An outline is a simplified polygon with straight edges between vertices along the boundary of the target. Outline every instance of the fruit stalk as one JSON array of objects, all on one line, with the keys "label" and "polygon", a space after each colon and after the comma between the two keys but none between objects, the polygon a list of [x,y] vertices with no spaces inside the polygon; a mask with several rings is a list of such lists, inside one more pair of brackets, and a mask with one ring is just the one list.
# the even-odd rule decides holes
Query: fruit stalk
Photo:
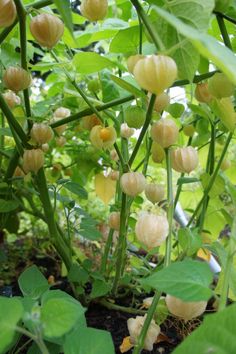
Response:
[{"label": "fruit stalk", "polygon": [[[22,3],[21,0],[14,0],[17,10],[18,17],[19,19],[20,37],[21,57],[21,65],[23,69],[28,70],[27,55],[27,45],[26,24],[26,17],[27,13],[25,8]],[[31,112],[29,96],[29,92],[28,88],[23,91],[26,113],[27,117],[31,117]],[[31,127],[31,123],[28,119],[28,127],[30,128]]]},{"label": "fruit stalk", "polygon": [[141,131],[138,139],[131,156],[129,160],[129,166],[131,167],[139,150],[141,144],[148,128],[152,118],[152,113],[155,102],[156,96],[155,94],[152,94],[149,104],[146,116],[146,119],[144,123],[143,127]]}]

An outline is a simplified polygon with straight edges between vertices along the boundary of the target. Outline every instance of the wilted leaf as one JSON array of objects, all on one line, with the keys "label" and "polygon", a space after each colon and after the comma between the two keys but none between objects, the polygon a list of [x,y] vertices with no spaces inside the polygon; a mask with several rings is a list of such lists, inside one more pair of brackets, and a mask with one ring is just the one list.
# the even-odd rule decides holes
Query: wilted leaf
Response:
[{"label": "wilted leaf", "polygon": [[121,353],[125,353],[131,349],[131,347],[132,349],[134,345],[130,342],[130,336],[128,336],[124,338],[122,343],[119,348]]},{"label": "wilted leaf", "polygon": [[111,178],[107,177],[106,177],[102,174],[97,174],[95,177],[95,190],[98,197],[106,204],[108,204],[113,197],[114,197],[116,189],[116,181],[111,180]]}]

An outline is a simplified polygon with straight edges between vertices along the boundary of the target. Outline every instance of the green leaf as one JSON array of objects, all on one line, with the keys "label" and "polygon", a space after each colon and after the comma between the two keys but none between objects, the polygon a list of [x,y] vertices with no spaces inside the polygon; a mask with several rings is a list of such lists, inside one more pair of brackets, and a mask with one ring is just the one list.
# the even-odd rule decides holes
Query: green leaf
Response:
[{"label": "green leaf", "polygon": [[115,65],[115,63],[114,63],[105,57],[94,52],[80,52],[75,55],[73,59],[73,63],[76,68],[77,72],[81,73],[82,74],[89,74],[100,71],[101,70],[107,68],[116,66]]},{"label": "green leaf", "polygon": [[122,79],[116,76],[112,75],[110,75],[111,79],[118,85],[127,91],[133,94],[138,97],[145,97],[144,93],[136,87],[125,80],[127,80],[126,78]]},{"label": "green leaf", "polygon": [[39,270],[36,265],[33,265],[25,270],[20,276],[18,279],[18,283],[21,291],[24,296],[28,296],[33,298],[36,299],[40,298],[43,293],[50,288],[46,278],[43,275]]},{"label": "green leaf", "polygon": [[53,1],[57,8],[66,26],[69,30],[73,37],[73,26],[71,8],[70,1],[68,0],[60,1],[62,0],[53,0]]},{"label": "green leaf", "polygon": [[193,333],[186,338],[184,342],[177,347],[173,352],[173,354],[182,354],[186,353],[197,354],[213,353],[218,354],[234,354],[236,351],[235,330],[236,324],[236,303],[219,312],[215,314],[209,315],[205,318],[203,324],[199,328],[195,329]]},{"label": "green leaf", "polygon": [[23,314],[23,307],[20,301],[16,298],[14,298],[0,297],[0,349],[0,353],[6,353],[10,346],[14,341],[15,331],[15,327],[20,320]]},{"label": "green leaf", "polygon": [[19,204],[18,201],[14,200],[8,200],[0,199],[0,213],[7,213],[14,210],[18,208]]},{"label": "green leaf", "polygon": [[80,266],[81,265],[74,263],[71,267],[68,274],[68,278],[71,282],[75,282],[83,285],[84,284],[89,280],[89,275],[87,271]]},{"label": "green leaf", "polygon": [[102,280],[98,280],[96,279],[93,283],[92,287],[92,291],[90,295],[91,298],[95,298],[100,297],[105,295],[110,291],[111,287],[107,282]]},{"label": "green leaf", "polygon": [[77,322],[80,318],[80,317],[84,315],[84,310],[80,303],[66,298],[67,297],[54,296],[50,296],[52,297],[46,299],[43,303],[41,311],[41,320],[43,327],[43,332],[45,337],[50,339],[53,338],[58,338],[64,335],[69,332],[75,327]]},{"label": "green leaf", "polygon": [[81,198],[83,199],[87,199],[88,198],[88,194],[86,190],[78,183],[70,181],[68,181],[62,186],[71,192],[75,194]]},{"label": "green leaf", "polygon": [[64,351],[64,354],[113,354],[115,353],[111,335],[109,332],[92,328],[80,328],[78,331],[71,334],[66,337],[65,343],[63,347]]},{"label": "green leaf", "polygon": [[[225,188],[225,182],[224,178],[220,175],[219,174],[216,178],[214,183],[209,193],[209,196],[212,198],[217,198],[220,194],[224,192]],[[209,174],[205,173],[200,176],[200,178],[201,182],[204,189],[206,189],[208,185],[211,178],[211,177]]]},{"label": "green leaf", "polygon": [[208,264],[197,261],[189,260],[185,260],[181,262],[176,262],[141,281],[142,284],[150,286],[155,289],[165,292],[182,300],[187,302],[196,301],[208,300],[211,296],[213,292],[208,288],[213,279],[212,273]]},{"label": "green leaf", "polygon": [[[154,10],[164,19],[170,24],[175,27],[178,32],[184,36],[189,39],[194,46],[202,56],[210,60],[223,72],[224,72],[233,83],[236,84],[236,73],[235,69],[236,65],[236,58],[234,54],[231,50],[226,47],[222,45],[214,38],[208,35],[197,30],[181,21],[177,18],[171,14],[160,8],[153,6]],[[181,65],[184,65],[182,61]]]},{"label": "green leaf", "polygon": [[[187,79],[191,82],[200,62],[200,55],[191,42],[187,41],[182,35],[178,28],[174,28],[168,23],[162,17],[158,17],[154,23],[154,27],[158,33],[162,35],[162,39],[165,45],[168,49],[174,46],[178,43],[182,44],[174,51],[172,55],[178,66],[178,75],[180,79]],[[178,19],[180,19],[185,23],[201,31],[202,32],[208,30],[209,23],[214,5],[214,1],[210,0],[203,3],[202,0],[190,0],[186,2],[185,0],[167,2],[164,7],[167,11]]]},{"label": "green leaf", "polygon": [[110,52],[119,53],[125,53],[136,54],[137,52],[138,47],[139,43],[139,26],[134,26],[129,28],[121,30],[117,33],[111,42],[109,49]]},{"label": "green leaf", "polygon": [[102,86],[102,90],[103,102],[107,102],[120,98],[120,93],[117,86],[111,79],[111,74],[107,71],[100,73],[100,78]]},{"label": "green leaf", "polygon": [[185,108],[183,104],[178,103],[174,103],[174,104],[169,105],[167,109],[166,109],[168,113],[170,113],[174,118],[178,118],[181,117],[185,110]]},{"label": "green leaf", "polygon": [[187,184],[192,183],[199,182],[199,179],[195,177],[180,177],[177,181],[177,185]]},{"label": "green leaf", "polygon": [[180,245],[184,252],[186,252],[187,256],[191,256],[195,254],[198,251],[202,244],[201,237],[198,232],[198,230],[194,229],[185,228],[181,228],[178,232],[178,238]]}]

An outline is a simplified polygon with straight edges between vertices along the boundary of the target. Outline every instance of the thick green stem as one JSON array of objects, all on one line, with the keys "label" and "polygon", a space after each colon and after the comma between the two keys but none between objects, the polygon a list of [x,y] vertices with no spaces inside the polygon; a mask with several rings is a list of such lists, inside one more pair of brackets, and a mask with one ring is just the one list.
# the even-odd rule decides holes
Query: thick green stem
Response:
[{"label": "thick green stem", "polygon": [[219,160],[215,169],[215,170],[210,179],[208,185],[204,191],[203,197],[202,198],[198,204],[198,205],[189,221],[187,226],[190,226],[192,223],[194,219],[198,214],[203,204],[203,203],[207,197],[214,183],[219,171],[221,165],[227,151],[228,147],[233,135],[233,133],[229,133],[229,134]]},{"label": "thick green stem", "polygon": [[171,262],[172,239],[172,227],[174,211],[173,189],[172,180],[172,176],[171,157],[170,150],[169,148],[165,150],[166,154],[166,158],[167,176],[167,202],[168,204],[167,215],[169,227],[169,233],[166,242],[166,247],[165,262],[165,266],[169,266]]},{"label": "thick green stem", "polygon": [[165,49],[165,47],[162,41],[157,32],[151,23],[148,17],[143,8],[140,4],[138,0],[130,0],[133,5],[135,8],[139,16],[142,20],[147,30],[155,45],[157,50],[160,51],[158,50],[164,51]]},{"label": "thick green stem", "polygon": [[112,245],[113,239],[114,229],[110,229],[109,232],[109,234],[105,244],[104,252],[102,257],[100,271],[101,269],[101,273],[104,274],[106,273],[106,269],[109,253]]},{"label": "thick green stem", "polygon": [[144,342],[151,322],[157,306],[162,293],[157,291],[154,296],[152,303],[149,309],[148,310],[146,318],[140,334],[138,340],[138,342],[134,349],[132,354],[140,354],[144,345]]},{"label": "thick green stem", "polygon": [[216,15],[216,17],[220,31],[221,31],[222,36],[225,46],[226,46],[230,49],[232,50],[232,47],[230,39],[228,34],[227,29],[225,25],[223,17],[219,15]]},{"label": "thick green stem", "polygon": [[129,166],[131,167],[133,163],[138,152],[144,137],[151,121],[152,117],[152,113],[156,97],[156,95],[152,94],[149,104],[146,116],[146,119],[143,126],[138,139],[135,146],[131,156],[129,160]]},{"label": "thick green stem", "polygon": [[[228,248],[226,263],[225,267],[223,270],[223,276],[224,274],[223,281],[222,290],[220,296],[219,308],[217,309],[220,311],[224,309],[226,307],[227,303],[229,288],[230,279],[231,275],[231,272],[233,268],[233,263],[235,254],[236,246],[236,216],[234,216],[229,243]],[[234,212],[235,214],[235,210],[234,208]]]},{"label": "thick green stem", "polygon": [[28,139],[27,136],[22,128],[16,119],[6,103],[1,93],[0,94],[0,107],[8,122],[9,126],[13,129],[19,137],[24,147],[25,145],[26,147]]},{"label": "thick green stem", "polygon": [[232,24],[236,24],[236,19],[233,18],[225,14],[215,11],[213,11],[213,13],[220,17],[221,17],[227,20],[228,21],[234,23]]},{"label": "thick green stem", "polygon": [[43,168],[41,168],[38,173],[35,179],[36,179],[37,186],[39,191],[42,204],[45,216],[50,234],[51,238],[51,241],[65,265],[68,271],[70,268],[72,263],[71,254],[71,250],[66,243],[59,233],[58,230],[53,209],[51,203],[49,195],[45,176]]},{"label": "thick green stem", "polygon": [[123,265],[125,261],[126,255],[126,249],[127,243],[126,239],[127,223],[128,212],[127,203],[127,195],[124,193],[122,193],[121,209],[120,216],[120,226],[118,243],[117,250],[116,261],[116,265],[115,276],[112,291],[115,296],[116,294],[120,279],[122,275]]}]

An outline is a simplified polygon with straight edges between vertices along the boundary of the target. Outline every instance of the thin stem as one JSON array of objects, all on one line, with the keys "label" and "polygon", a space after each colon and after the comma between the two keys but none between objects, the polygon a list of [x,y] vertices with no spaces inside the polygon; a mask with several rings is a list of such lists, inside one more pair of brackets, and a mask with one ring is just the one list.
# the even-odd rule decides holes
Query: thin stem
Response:
[{"label": "thin stem", "polygon": [[[21,59],[21,65],[23,69],[27,71],[28,70],[27,55],[27,45],[26,24],[26,17],[27,13],[25,8],[22,3],[21,0],[14,0],[16,5],[18,17],[19,18],[20,36]],[[31,116],[31,112],[29,96],[29,90],[28,88],[23,91],[25,107],[26,111],[26,116],[29,117]],[[28,125],[30,129],[31,125],[31,123],[28,119]]]},{"label": "thin stem", "polygon": [[[87,108],[77,113],[66,118],[62,119],[57,122],[50,124],[51,127],[54,128],[80,119],[85,116],[89,115],[93,113],[93,111],[91,108]],[[109,108],[111,108],[120,105],[124,103],[133,100],[135,97],[132,95],[130,95],[125,97],[111,101],[102,105],[99,105],[95,107],[97,111],[103,111]]]},{"label": "thin stem", "polygon": [[71,251],[61,236],[58,231],[57,225],[55,221],[55,217],[54,213],[49,196],[48,189],[44,172],[43,168],[41,168],[35,178],[40,195],[40,197],[42,204],[49,231],[52,239],[52,243],[63,261],[68,271],[70,269],[72,260],[71,259]]},{"label": "thin stem", "polygon": [[138,16],[139,24],[139,54],[142,54],[142,41],[143,27],[142,22],[140,16]]},{"label": "thin stem", "polygon": [[132,354],[140,354],[144,345],[144,343],[148,330],[157,306],[162,293],[157,291],[154,296],[152,303],[148,310],[146,318],[140,334],[138,340],[138,342],[134,349]]},{"label": "thin stem", "polygon": [[101,299],[99,302],[100,304],[109,309],[114,310],[121,311],[127,313],[139,315],[145,315],[146,313],[146,311],[141,310],[130,307],[126,307],[114,304],[104,299]]},{"label": "thin stem", "polygon": [[209,181],[208,185],[204,191],[203,197],[202,198],[198,204],[198,205],[189,221],[187,226],[190,226],[192,223],[196,215],[197,215],[201,208],[205,199],[206,199],[214,183],[219,171],[221,165],[227,151],[228,147],[233,135],[233,133],[229,133],[229,134],[219,160],[216,167],[214,172]]},{"label": "thin stem", "polygon": [[[211,77],[212,76],[216,73],[220,71],[216,70],[214,71],[213,71],[199,75],[194,76],[193,83],[198,83],[206,79]],[[191,83],[190,82],[190,81],[186,79],[182,79],[184,80],[179,80],[175,81],[173,85],[171,86],[174,87],[179,86],[183,86]]]},{"label": "thin stem", "polygon": [[9,162],[5,176],[4,180],[7,182],[8,182],[8,181],[13,175],[16,167],[18,163],[18,161],[20,156],[16,148],[16,146],[13,153],[13,154]]},{"label": "thin stem", "polygon": [[126,162],[125,162],[118,146],[117,143],[114,143],[114,147],[118,155],[121,165],[123,173],[128,171],[128,168]]},{"label": "thin stem", "polygon": [[156,97],[156,95],[154,94],[152,94],[149,104],[146,116],[146,119],[143,126],[138,139],[135,146],[132,154],[129,160],[129,166],[131,167],[139,150],[141,144],[148,128],[152,118],[152,113]]},{"label": "thin stem", "polygon": [[236,24],[236,19],[233,18],[225,14],[215,11],[213,11],[213,13],[220,17],[222,17],[228,21],[234,23],[232,24]]},{"label": "thin stem", "polygon": [[223,17],[219,15],[216,15],[217,22],[223,39],[225,46],[226,46],[230,49],[232,50],[232,47],[230,39],[225,25]]},{"label": "thin stem", "polygon": [[1,93],[0,94],[0,107],[3,113],[7,119],[8,123],[9,124],[11,128],[13,128],[21,140],[21,141],[24,147],[25,145],[26,147],[28,139],[24,131],[16,119],[6,103]]},{"label": "thin stem", "polygon": [[142,173],[145,177],[147,173],[148,164],[150,156],[150,153],[152,145],[152,140],[151,138],[147,136],[146,145],[147,145],[146,149],[146,153],[145,157],[143,161],[143,168]]},{"label": "thin stem", "polygon": [[110,229],[109,232],[109,234],[105,244],[105,247],[104,252],[102,258],[101,265],[100,269],[102,274],[104,274],[106,273],[106,269],[109,253],[112,245],[113,239],[114,229]]},{"label": "thin stem", "polygon": [[167,215],[169,227],[169,233],[166,242],[166,243],[165,266],[169,266],[171,262],[172,238],[172,227],[174,211],[173,196],[172,174],[171,160],[171,156],[170,149],[169,147],[165,152],[166,153],[166,157],[167,177],[167,200],[168,204]]},{"label": "thin stem", "polygon": [[138,0],[130,0],[134,7],[135,7],[137,12],[139,16],[142,20],[147,30],[155,45],[157,50],[160,51],[158,50],[164,51],[165,49],[165,47],[163,43],[156,30],[154,29],[152,24],[151,24],[149,19],[143,8],[140,4]]},{"label": "thin stem", "polygon": [[127,195],[124,193],[122,193],[121,207],[120,218],[120,226],[118,244],[117,248],[116,263],[116,268],[114,281],[112,291],[115,296],[117,291],[117,290],[120,279],[122,275],[122,271],[124,262],[125,262],[126,250],[126,244],[127,244],[126,240],[127,220],[128,215],[127,200]]}]

